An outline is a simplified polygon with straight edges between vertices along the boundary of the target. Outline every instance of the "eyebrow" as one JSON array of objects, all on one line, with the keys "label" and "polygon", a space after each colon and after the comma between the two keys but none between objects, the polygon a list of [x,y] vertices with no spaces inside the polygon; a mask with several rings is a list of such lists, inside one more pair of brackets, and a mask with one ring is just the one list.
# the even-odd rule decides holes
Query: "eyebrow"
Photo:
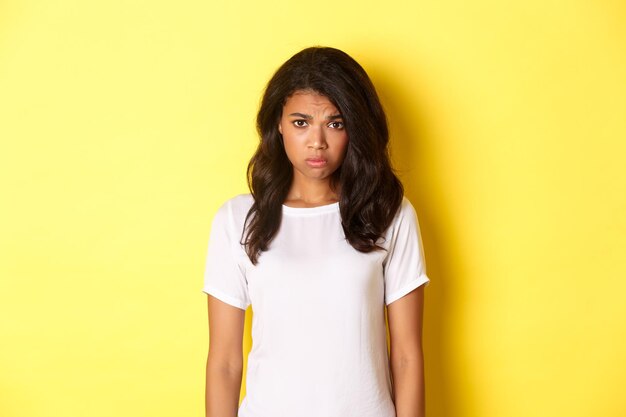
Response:
[{"label": "eyebrow", "polygon": [[[291,116],[300,117],[309,120],[313,119],[313,116],[308,114],[301,113],[295,112],[297,113],[292,113],[288,115]],[[343,118],[341,114],[334,114],[336,115],[331,115],[326,117],[327,120],[334,120]]]}]

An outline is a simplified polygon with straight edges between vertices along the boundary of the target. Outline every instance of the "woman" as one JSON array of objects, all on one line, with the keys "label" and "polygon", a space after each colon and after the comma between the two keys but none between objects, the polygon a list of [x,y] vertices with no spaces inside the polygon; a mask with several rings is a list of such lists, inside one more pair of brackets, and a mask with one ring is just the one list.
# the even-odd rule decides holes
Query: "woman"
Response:
[{"label": "woman", "polygon": [[[388,153],[388,130],[385,115],[369,76],[357,62],[339,49],[312,46],[294,55],[278,69],[266,87],[257,118],[260,143],[248,166],[248,183],[251,193],[233,196],[219,208],[212,222],[203,289],[208,295],[210,345],[206,371],[206,416],[211,417],[408,417],[425,416],[422,335],[423,288],[428,284],[417,215],[392,169]],[[243,365],[242,345],[245,311],[249,305],[253,305],[252,348],[248,357],[245,399],[238,405]],[[387,350],[385,305],[390,337],[390,357]]]}]

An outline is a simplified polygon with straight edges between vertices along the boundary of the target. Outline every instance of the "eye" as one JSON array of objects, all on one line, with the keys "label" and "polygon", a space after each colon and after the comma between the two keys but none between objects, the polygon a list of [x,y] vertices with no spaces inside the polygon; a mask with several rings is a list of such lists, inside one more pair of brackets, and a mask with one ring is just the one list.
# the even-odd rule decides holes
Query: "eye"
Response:
[{"label": "eye", "polygon": [[329,127],[330,127],[333,129],[343,129],[344,127],[344,123],[342,122],[336,121],[329,123]]},{"label": "eye", "polygon": [[294,120],[292,123],[297,127],[302,127],[306,126],[306,121],[302,119],[297,119],[299,120]]}]

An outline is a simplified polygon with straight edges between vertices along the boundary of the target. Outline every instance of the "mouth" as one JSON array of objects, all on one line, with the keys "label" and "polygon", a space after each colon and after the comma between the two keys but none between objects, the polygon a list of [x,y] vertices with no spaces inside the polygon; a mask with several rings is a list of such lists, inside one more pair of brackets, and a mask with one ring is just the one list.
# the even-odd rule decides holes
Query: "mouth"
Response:
[{"label": "mouth", "polygon": [[326,165],[328,161],[322,158],[307,158],[305,161],[307,164],[308,165],[312,167],[322,167]]}]

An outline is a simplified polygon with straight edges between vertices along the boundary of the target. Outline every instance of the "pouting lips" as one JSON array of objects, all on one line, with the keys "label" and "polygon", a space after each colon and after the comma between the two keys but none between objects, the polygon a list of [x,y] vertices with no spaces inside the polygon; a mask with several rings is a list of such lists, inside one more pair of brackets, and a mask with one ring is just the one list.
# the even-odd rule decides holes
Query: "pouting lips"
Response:
[{"label": "pouting lips", "polygon": [[327,163],[328,162],[324,159],[318,158],[308,158],[310,159],[306,159],[306,162],[309,166],[314,167],[322,167],[326,165]]}]

